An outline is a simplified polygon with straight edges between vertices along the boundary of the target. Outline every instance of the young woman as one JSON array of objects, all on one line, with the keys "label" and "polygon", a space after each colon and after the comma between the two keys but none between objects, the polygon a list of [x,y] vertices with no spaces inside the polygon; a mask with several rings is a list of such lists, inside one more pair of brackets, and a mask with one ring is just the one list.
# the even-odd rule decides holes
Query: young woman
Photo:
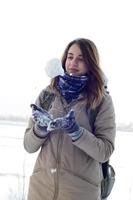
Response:
[{"label": "young woman", "polygon": [[[103,177],[101,164],[108,160],[114,151],[114,143],[116,130],[114,109],[111,97],[106,91],[104,81],[104,76],[99,65],[99,58],[97,48],[93,42],[84,38],[79,38],[69,43],[64,52],[62,59],[62,66],[65,72],[64,76],[58,76],[52,79],[50,84],[47,88],[42,90],[37,99],[35,105],[32,105],[32,115],[25,133],[24,140],[24,146],[27,152],[33,153],[40,149],[40,151],[30,180],[28,196],[28,200],[101,200],[101,182]],[[93,128],[90,122],[92,110],[95,110],[99,105],[99,110],[95,118]]]}]

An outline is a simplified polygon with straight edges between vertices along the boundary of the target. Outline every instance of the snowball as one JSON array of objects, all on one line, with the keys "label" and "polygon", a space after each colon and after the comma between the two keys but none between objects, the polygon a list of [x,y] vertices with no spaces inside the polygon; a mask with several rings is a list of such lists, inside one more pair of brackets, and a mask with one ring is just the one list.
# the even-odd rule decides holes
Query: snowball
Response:
[{"label": "snowball", "polygon": [[46,74],[51,78],[53,78],[59,75],[63,75],[64,73],[64,69],[63,71],[62,65],[60,60],[56,58],[52,59],[48,61],[46,66],[45,69]]}]

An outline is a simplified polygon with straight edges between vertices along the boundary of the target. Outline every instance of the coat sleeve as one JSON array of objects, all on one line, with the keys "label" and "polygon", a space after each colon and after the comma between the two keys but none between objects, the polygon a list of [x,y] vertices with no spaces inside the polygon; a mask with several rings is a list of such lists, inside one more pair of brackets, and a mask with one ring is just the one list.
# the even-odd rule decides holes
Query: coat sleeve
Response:
[{"label": "coat sleeve", "polygon": [[32,119],[30,117],[28,124],[27,129],[26,127],[24,138],[24,142],[23,140],[25,150],[29,153],[33,153],[37,151],[45,142],[48,138],[48,136],[44,137],[46,138],[41,138],[37,136],[34,132],[33,127],[34,129],[34,123]]},{"label": "coat sleeve", "polygon": [[[48,134],[45,138],[41,138],[35,134],[34,130],[34,126],[35,124],[31,117],[29,119],[28,125],[25,131],[23,145],[24,143],[24,147],[27,152],[32,153],[36,152],[45,142],[45,140],[46,142],[48,138]],[[44,90],[42,90],[35,102],[38,106],[42,106],[43,97],[44,93]]]},{"label": "coat sleeve", "polygon": [[107,161],[110,157],[114,150],[114,145],[116,132],[115,115],[114,108],[111,96],[109,95],[107,95],[104,100],[96,117],[94,125],[95,127],[95,133],[92,133],[87,130],[83,128],[83,134],[81,138],[75,142],[74,143],[77,147],[81,149],[90,156],[99,162],[103,162]]}]

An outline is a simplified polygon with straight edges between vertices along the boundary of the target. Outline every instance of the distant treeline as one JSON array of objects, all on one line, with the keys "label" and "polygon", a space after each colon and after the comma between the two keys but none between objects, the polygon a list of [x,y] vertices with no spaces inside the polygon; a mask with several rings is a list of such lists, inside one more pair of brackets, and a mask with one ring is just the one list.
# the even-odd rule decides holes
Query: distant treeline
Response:
[{"label": "distant treeline", "polygon": [[[28,116],[19,116],[10,115],[6,116],[0,116],[0,120],[2,121],[6,121],[19,122],[27,122],[28,120]],[[117,123],[117,130],[120,131],[133,132],[133,122],[129,122],[131,123],[126,124],[128,123]]]},{"label": "distant treeline", "polygon": [[133,132],[133,122],[131,122],[127,124],[123,123],[118,123],[117,126],[117,130],[121,131],[132,132]]},{"label": "distant treeline", "polygon": [[27,122],[28,118],[27,116],[19,116],[10,115],[6,116],[0,116],[0,120],[3,121],[7,121],[20,122]]}]

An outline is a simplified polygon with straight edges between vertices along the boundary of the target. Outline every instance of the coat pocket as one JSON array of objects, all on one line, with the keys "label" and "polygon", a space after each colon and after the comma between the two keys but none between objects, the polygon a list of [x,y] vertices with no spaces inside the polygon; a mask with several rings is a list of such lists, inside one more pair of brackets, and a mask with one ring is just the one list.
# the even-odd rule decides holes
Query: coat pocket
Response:
[{"label": "coat pocket", "polygon": [[65,194],[67,195],[67,193],[70,194],[70,198],[68,199],[73,199],[75,200],[77,197],[77,200],[82,199],[86,200],[90,199],[93,200],[100,199],[101,190],[100,186],[101,186],[100,184],[96,184],[93,182],[85,178],[71,172],[67,170],[63,169],[61,169],[61,173],[60,175],[59,182],[60,186],[59,186],[61,191]]},{"label": "coat pocket", "polygon": [[39,171],[33,171],[35,172],[31,175],[29,183],[28,198],[28,200],[40,200],[44,199],[46,200],[53,199],[54,192],[54,188],[52,183],[53,182],[49,180],[46,173],[42,170],[37,170]]}]

